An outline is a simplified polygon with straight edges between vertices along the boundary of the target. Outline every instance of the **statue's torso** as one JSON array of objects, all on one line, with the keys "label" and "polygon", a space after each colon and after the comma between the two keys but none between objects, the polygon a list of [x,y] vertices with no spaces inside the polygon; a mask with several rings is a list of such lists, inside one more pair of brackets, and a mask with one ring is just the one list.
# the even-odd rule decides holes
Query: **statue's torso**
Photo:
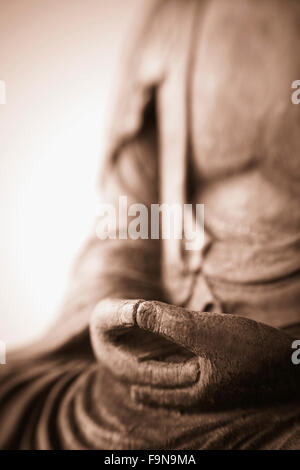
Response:
[{"label": "statue's torso", "polygon": [[288,18],[272,18],[252,10],[247,11],[247,3],[243,2],[232,10],[225,3],[211,2],[195,44],[190,110],[191,114],[192,160],[194,178],[196,182],[196,202],[205,204],[205,228],[212,238],[212,243],[203,260],[203,271],[212,284],[212,289],[221,300],[227,312],[241,314],[277,326],[295,323],[300,320],[300,141],[300,108],[291,103],[291,84],[300,69],[300,65],[291,52],[295,32],[284,36],[280,34],[282,25]]}]

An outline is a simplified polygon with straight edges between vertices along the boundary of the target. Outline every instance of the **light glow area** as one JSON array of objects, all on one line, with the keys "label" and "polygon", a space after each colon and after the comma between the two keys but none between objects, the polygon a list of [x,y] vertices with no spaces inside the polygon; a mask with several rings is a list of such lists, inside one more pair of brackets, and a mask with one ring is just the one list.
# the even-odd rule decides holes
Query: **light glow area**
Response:
[{"label": "light glow area", "polygon": [[123,43],[133,10],[134,0],[112,0],[108,2],[96,0],[0,0],[0,80],[5,81],[6,103],[0,105],[0,303],[0,340],[12,347],[34,340],[53,322],[63,297],[73,259],[91,228],[97,205],[96,183],[105,132],[108,107]]}]

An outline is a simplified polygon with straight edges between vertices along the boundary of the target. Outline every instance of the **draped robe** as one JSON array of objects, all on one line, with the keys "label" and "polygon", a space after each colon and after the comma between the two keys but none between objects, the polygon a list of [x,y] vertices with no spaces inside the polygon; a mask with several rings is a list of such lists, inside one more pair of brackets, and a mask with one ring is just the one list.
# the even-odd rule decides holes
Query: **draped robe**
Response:
[{"label": "draped robe", "polygon": [[[8,356],[8,364],[0,369],[0,448],[11,449],[294,449],[300,446],[300,409],[298,395],[300,373],[291,360],[291,346],[297,330],[298,306],[297,272],[278,280],[233,282],[211,275],[209,259],[216,270],[226,272],[223,258],[209,258],[216,246],[212,228],[200,253],[183,253],[181,240],[101,240],[93,233],[77,260],[59,321],[43,339],[27,349]],[[126,195],[129,203],[169,203],[190,201],[195,193],[191,167],[190,101],[193,39],[208,2],[191,0],[167,0],[155,2],[133,44],[122,80],[121,95],[115,104],[101,186],[104,200],[117,205],[119,195]],[[268,312],[278,311],[279,297],[289,313],[287,322],[279,322],[280,330],[268,324]],[[297,259],[297,240],[294,236],[289,246]],[[209,193],[201,195],[210,203]]]}]

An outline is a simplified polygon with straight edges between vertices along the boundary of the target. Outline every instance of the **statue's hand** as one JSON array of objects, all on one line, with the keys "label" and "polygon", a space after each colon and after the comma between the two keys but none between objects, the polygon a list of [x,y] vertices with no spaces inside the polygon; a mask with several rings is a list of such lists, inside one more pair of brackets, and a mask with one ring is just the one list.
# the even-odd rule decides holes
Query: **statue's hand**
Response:
[{"label": "statue's hand", "polygon": [[[91,333],[93,346],[97,357],[115,375],[127,381],[132,382],[136,395],[145,398],[148,392],[150,401],[170,399],[173,404],[183,403],[185,395],[188,403],[216,403],[234,397],[238,400],[263,399],[267,396],[277,397],[297,389],[300,378],[297,368],[291,362],[292,338],[280,331],[266,325],[234,315],[197,312],[155,301],[106,299],[97,305],[91,323]],[[172,347],[173,343],[177,349],[176,353]]]}]

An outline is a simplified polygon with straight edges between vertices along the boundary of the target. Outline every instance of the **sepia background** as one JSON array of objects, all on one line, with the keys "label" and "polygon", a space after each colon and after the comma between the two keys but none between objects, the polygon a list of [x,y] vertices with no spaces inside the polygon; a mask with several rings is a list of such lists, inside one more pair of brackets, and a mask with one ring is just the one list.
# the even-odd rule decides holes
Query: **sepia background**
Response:
[{"label": "sepia background", "polygon": [[31,341],[40,335],[54,320],[63,296],[73,258],[91,227],[97,202],[96,181],[107,121],[106,114],[127,32],[135,13],[142,5],[142,0],[11,0],[0,0],[0,79],[6,83],[6,103],[0,106],[0,339],[12,347]]}]

